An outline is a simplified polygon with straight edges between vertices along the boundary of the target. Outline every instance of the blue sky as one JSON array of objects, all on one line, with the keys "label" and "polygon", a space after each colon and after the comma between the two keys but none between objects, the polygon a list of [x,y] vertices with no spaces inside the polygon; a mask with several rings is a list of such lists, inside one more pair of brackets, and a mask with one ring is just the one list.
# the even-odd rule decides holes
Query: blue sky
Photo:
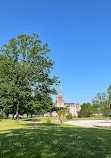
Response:
[{"label": "blue sky", "polygon": [[[23,33],[31,35],[33,33],[38,34],[43,43],[48,43],[52,51],[50,56],[55,62],[54,68],[52,73],[60,77],[62,89],[61,91],[63,95],[65,102],[77,102],[81,104],[84,102],[91,102],[92,98],[94,98],[98,92],[107,92],[107,88],[111,83],[111,66],[110,62],[111,58],[111,0],[72,0],[0,0],[0,46],[8,42],[8,40],[18,35]],[[52,96],[55,103],[56,96]],[[58,92],[60,87],[56,87]]]}]

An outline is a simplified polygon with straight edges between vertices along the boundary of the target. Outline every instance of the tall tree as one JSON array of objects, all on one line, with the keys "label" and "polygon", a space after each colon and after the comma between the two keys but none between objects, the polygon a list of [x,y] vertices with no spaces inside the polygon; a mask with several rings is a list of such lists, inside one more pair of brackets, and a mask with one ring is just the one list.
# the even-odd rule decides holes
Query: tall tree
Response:
[{"label": "tall tree", "polygon": [[19,112],[20,108],[26,105],[29,97],[37,92],[41,94],[42,93],[44,93],[48,95],[52,94],[56,94],[56,92],[55,88],[52,88],[52,85],[57,85],[59,82],[57,77],[53,76],[52,78],[50,77],[51,69],[53,69],[54,62],[50,59],[49,58],[48,53],[49,55],[50,50],[47,43],[46,44],[42,44],[41,40],[40,40],[38,35],[34,34],[31,36],[23,34],[22,35],[18,35],[17,38],[10,39],[8,44],[4,44],[0,51],[1,57],[0,55],[1,60],[0,69],[0,92],[1,98],[0,103],[1,101],[2,106],[6,107],[6,105],[15,105],[16,103],[16,118],[18,123]]},{"label": "tall tree", "polygon": [[81,109],[79,113],[78,112],[78,117],[90,117],[91,113],[91,107],[92,107],[90,103],[88,101],[87,103],[83,103],[81,106]]},{"label": "tall tree", "polygon": [[105,112],[108,107],[108,99],[106,94],[104,93],[97,93],[97,96],[93,99],[92,100],[93,105],[92,103],[92,105],[95,112],[96,113],[101,113],[105,114]]},{"label": "tall tree", "polygon": [[107,88],[108,94],[108,103],[111,108],[111,86],[110,84],[108,90]]}]

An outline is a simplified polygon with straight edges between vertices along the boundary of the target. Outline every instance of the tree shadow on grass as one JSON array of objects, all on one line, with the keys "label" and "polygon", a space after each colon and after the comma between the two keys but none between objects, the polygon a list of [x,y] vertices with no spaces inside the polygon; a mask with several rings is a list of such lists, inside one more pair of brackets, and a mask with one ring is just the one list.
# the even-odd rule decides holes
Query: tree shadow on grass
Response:
[{"label": "tree shadow on grass", "polygon": [[0,158],[110,158],[111,156],[111,130],[104,129],[90,128],[75,127],[71,126],[64,127],[60,125],[56,124],[52,124],[52,122],[49,126],[47,123],[38,123],[36,124],[28,124],[24,127],[26,128],[16,129],[12,129],[3,134],[1,134],[0,139],[1,149]]},{"label": "tree shadow on grass", "polygon": [[24,119],[24,121],[32,121],[32,119]]},{"label": "tree shadow on grass", "polygon": [[60,128],[60,124],[50,123],[42,123],[38,122],[40,123],[33,123],[25,124],[26,126],[33,127],[40,127],[38,126],[42,127],[41,126],[45,127],[46,126],[47,127],[52,126],[50,127],[55,126],[59,126]]}]

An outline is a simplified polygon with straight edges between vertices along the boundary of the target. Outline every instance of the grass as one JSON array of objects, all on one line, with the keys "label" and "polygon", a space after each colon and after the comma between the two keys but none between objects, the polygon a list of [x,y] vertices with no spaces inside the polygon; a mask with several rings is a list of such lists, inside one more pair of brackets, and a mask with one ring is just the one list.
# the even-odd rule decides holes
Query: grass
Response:
[{"label": "grass", "polygon": [[[70,120],[105,120],[105,117],[103,116],[92,116],[94,117],[90,117],[80,118],[74,118]],[[68,121],[66,118],[65,121]],[[110,119],[110,118],[109,117],[109,119]]]},{"label": "grass", "polygon": [[54,122],[55,118],[50,118],[52,122],[53,123],[47,123],[47,119],[50,119],[48,118],[41,118],[41,122],[39,123],[31,123],[31,119],[22,119],[20,120],[20,124],[15,124],[15,120],[2,120],[0,123],[0,158],[110,158],[111,156],[111,130],[109,129],[93,128],[86,128],[67,125],[63,124],[62,127],[59,123],[55,121]]}]

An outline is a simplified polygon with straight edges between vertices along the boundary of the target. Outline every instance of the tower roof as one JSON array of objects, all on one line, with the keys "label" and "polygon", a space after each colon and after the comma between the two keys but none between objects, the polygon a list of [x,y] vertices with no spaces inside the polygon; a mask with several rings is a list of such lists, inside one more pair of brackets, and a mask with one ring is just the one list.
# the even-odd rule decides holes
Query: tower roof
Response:
[{"label": "tower roof", "polygon": [[58,95],[57,100],[64,100],[61,94],[61,92],[59,92]]},{"label": "tower roof", "polygon": [[58,95],[58,97],[62,97],[61,92],[59,92]]}]

